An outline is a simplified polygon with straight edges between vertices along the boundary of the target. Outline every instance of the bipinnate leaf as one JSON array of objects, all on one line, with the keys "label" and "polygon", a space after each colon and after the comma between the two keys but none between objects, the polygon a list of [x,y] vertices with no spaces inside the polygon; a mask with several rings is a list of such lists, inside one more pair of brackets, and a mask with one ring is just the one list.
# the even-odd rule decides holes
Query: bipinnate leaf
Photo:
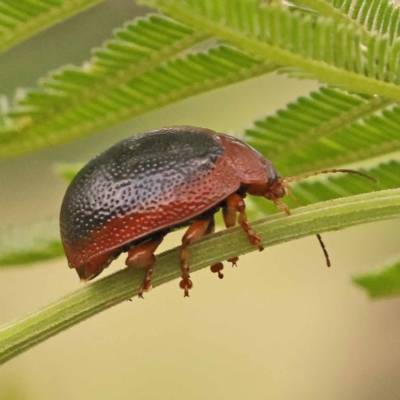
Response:
[{"label": "bipinnate leaf", "polygon": [[154,7],[193,27],[226,40],[238,47],[288,68],[286,72],[294,76],[313,77],[328,84],[347,88],[352,91],[373,95],[379,95],[400,100],[400,92],[398,68],[400,61],[400,42],[397,38],[391,43],[388,36],[382,36],[378,33],[367,32],[352,21],[338,24],[332,19],[292,10],[288,7],[267,5],[263,2],[250,0],[141,0],[141,3]]}]

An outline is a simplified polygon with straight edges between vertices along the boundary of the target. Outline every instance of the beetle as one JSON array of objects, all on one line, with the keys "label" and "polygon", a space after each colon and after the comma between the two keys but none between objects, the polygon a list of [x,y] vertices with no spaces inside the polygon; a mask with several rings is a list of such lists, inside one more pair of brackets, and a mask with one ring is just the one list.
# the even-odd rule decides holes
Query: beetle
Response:
[{"label": "beetle", "polygon": [[[238,222],[252,245],[263,249],[260,237],[252,230],[247,221],[244,198],[247,194],[263,197],[274,202],[277,207],[289,214],[289,210],[280,199],[289,191],[287,183],[300,177],[281,179],[273,164],[253,148],[237,138],[208,129],[190,126],[172,126],[136,135],[123,140],[89,161],[74,178],[67,190],[63,200],[60,215],[60,228],[62,241],[70,269],[75,268],[81,280],[87,281],[96,277],[115,259],[123,252],[127,252],[126,266],[136,268],[144,268],[146,272],[138,295],[143,298],[143,292],[151,290],[151,279],[156,259],[154,253],[166,234],[176,229],[189,226],[183,237],[180,252],[181,276],[180,286],[186,298],[193,285],[189,273],[189,260],[188,247],[196,240],[213,232],[215,227],[214,215],[221,207],[226,227],[233,227]],[[360,172],[348,170],[325,170],[312,173],[339,172],[350,172],[369,177]],[[222,263],[217,263],[210,268],[222,278]],[[227,260],[236,263],[237,257]],[[320,241],[326,256],[326,250]]]}]

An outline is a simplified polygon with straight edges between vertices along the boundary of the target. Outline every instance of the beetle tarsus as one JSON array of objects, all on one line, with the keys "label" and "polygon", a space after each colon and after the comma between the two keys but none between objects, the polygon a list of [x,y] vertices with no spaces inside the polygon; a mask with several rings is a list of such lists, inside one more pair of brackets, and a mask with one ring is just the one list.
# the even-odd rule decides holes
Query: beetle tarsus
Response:
[{"label": "beetle tarsus", "polygon": [[184,297],[189,297],[189,291],[193,286],[193,284],[189,277],[188,273],[185,277],[183,275],[185,274],[182,274],[182,279],[179,284],[180,288],[184,290]]},{"label": "beetle tarsus", "polygon": [[220,262],[211,266],[210,269],[213,273],[217,273],[219,278],[219,279],[223,279],[224,275],[220,272],[222,271],[224,267],[222,263]]},{"label": "beetle tarsus", "polygon": [[143,280],[141,287],[138,294],[138,297],[143,299],[143,292],[148,292],[151,290],[152,286],[151,280],[150,278],[153,273],[153,268],[151,267],[146,270],[146,274],[144,279]]},{"label": "beetle tarsus", "polygon": [[186,264],[186,266],[182,266],[182,273],[181,277],[182,279],[180,282],[180,288],[184,290],[184,297],[189,297],[189,292],[188,292],[193,286],[193,284],[191,280],[190,281],[189,268]]},{"label": "beetle tarsus", "polygon": [[182,239],[182,243],[180,253],[182,277],[180,284],[181,289],[185,291],[184,297],[189,297],[189,290],[193,287],[193,283],[190,279],[189,270],[189,258],[188,247],[195,241],[204,236],[213,232],[215,225],[213,214],[205,216],[204,215],[204,219],[200,219],[192,223],[187,230]]},{"label": "beetle tarsus", "polygon": [[232,263],[232,267],[237,267],[237,263],[239,259],[239,257],[234,257],[227,260],[227,261]]}]

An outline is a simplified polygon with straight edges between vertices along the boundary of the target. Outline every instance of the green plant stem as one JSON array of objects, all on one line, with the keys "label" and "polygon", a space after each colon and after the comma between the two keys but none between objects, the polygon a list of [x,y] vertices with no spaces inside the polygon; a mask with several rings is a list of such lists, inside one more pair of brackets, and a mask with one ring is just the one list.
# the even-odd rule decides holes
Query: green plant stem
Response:
[{"label": "green plant stem", "polygon": [[65,0],[61,6],[51,8],[50,10],[30,19],[28,22],[21,22],[17,27],[6,32],[1,36],[0,49],[0,53],[5,51],[55,24],[64,20],[80,12],[104,1],[105,0],[82,0],[78,1],[74,0]]},{"label": "green plant stem", "polygon": [[[10,359],[52,336],[80,322],[125,300],[136,296],[143,277],[143,271],[128,269],[124,269],[72,293],[28,316],[0,328],[0,364]],[[260,237],[266,247],[321,232],[335,230],[355,225],[400,216],[400,188],[366,194],[320,203],[294,210],[292,216],[288,217],[280,213],[255,222],[252,226]],[[236,227],[216,233],[195,243],[191,248],[190,253],[191,273],[222,260],[257,250],[249,244],[240,228]],[[154,287],[180,277],[177,247],[162,254],[158,258],[153,283]],[[195,295],[195,289],[191,292]]]}]

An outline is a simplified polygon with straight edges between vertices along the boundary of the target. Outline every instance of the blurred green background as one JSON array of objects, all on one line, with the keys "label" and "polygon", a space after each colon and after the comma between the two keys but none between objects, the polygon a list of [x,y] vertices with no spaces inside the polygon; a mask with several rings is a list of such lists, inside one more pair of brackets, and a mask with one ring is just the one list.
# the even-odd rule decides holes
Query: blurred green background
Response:
[{"label": "blurred green background", "polygon": [[[372,270],[398,256],[399,221],[388,221],[323,235],[334,266],[328,270],[316,238],[307,238],[241,257],[238,268],[232,269],[226,264],[225,279],[221,281],[207,270],[193,274],[194,288],[189,299],[184,299],[177,282],[165,285],[147,294],[145,301],[126,302],[68,330],[12,360],[0,368],[0,399],[226,399],[389,399],[400,399],[400,341],[398,316],[400,312],[400,301],[396,299],[372,302],[349,280],[352,275]],[[51,171],[55,163],[87,160],[120,139],[137,132],[175,124],[191,124],[233,134],[239,133],[254,120],[283,106],[297,95],[305,94],[317,87],[314,82],[292,80],[289,85],[284,76],[270,75],[196,97],[145,115],[131,122],[70,144],[5,161],[0,164],[0,215],[2,228],[11,224],[34,222],[57,214],[67,185]],[[127,0],[111,0],[104,3],[31,39],[1,56],[0,92],[11,95],[16,87],[32,86],[45,73],[67,63],[79,64],[89,57],[89,50],[110,36],[113,28],[145,11]],[[68,269],[65,258],[33,266],[0,270],[0,324],[11,321],[80,287],[76,274]],[[161,250],[178,245],[181,233],[171,234]],[[123,266],[122,258],[110,267],[111,272]]]}]

